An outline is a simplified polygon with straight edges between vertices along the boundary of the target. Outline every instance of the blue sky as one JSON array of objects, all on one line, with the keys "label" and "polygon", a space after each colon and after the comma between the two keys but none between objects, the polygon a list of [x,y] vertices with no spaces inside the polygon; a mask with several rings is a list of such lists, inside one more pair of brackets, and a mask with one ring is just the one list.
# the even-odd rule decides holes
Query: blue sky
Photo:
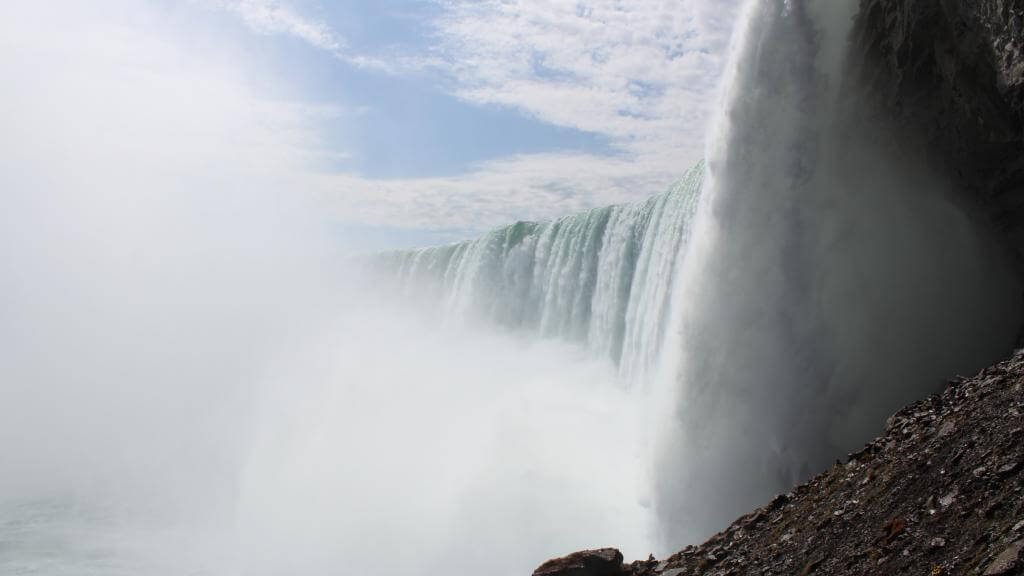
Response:
[{"label": "blue sky", "polygon": [[345,241],[376,248],[453,240],[519,219],[547,219],[604,204],[642,199],[667,187],[703,154],[704,136],[716,96],[739,0],[530,0],[388,0],[366,1],[286,0],[105,0],[84,6],[58,2],[43,8],[17,0],[4,9],[12,27],[1,37],[12,54],[61,54],[68,72],[53,92],[80,92],[76,69],[96,68],[95,75],[148,84],[161,77],[182,89],[129,102],[89,102],[81,114],[117,114],[126,107],[137,108],[140,117],[152,118],[170,107],[181,109],[186,125],[209,108],[209,123],[223,124],[226,140],[251,142],[245,149],[260,159],[238,157],[239,166],[277,171],[260,177],[314,199],[318,211]]},{"label": "blue sky", "polygon": [[[327,128],[329,143],[350,156],[338,161],[335,168],[377,180],[460,175],[469,172],[476,163],[512,155],[545,152],[570,151],[608,155],[616,152],[605,135],[547,123],[515,107],[463,101],[444,90],[450,82],[438,70],[415,68],[391,74],[374,67],[361,67],[290,34],[280,33],[249,39],[260,44],[265,56],[275,60],[282,74],[299,89],[305,99],[358,111]],[[308,12],[345,43],[345,50],[360,54],[421,54],[432,49],[433,31],[430,21],[442,13],[440,6],[434,2],[389,0],[385,2],[351,2],[308,6]]]}]

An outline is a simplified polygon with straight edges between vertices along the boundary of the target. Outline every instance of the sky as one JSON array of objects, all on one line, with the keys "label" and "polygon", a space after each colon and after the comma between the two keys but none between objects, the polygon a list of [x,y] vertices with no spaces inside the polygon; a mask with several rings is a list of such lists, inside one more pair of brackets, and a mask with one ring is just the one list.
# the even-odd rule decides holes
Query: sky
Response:
[{"label": "sky", "polygon": [[[307,198],[342,243],[368,250],[452,241],[518,220],[548,219],[602,205],[641,199],[664,190],[702,155],[705,135],[739,0],[526,1],[392,0],[326,2],[321,0],[106,0],[89,4],[12,1],[0,9],[6,23],[0,29],[0,72],[19,81],[0,102],[11,124],[22,124],[28,140],[49,132],[70,157],[80,148],[114,155],[126,148],[152,147],[190,174],[208,171],[213,180],[275,185]],[[10,130],[3,145],[17,155],[30,156]],[[37,162],[56,151],[43,147],[26,160]],[[181,159],[192,156],[202,169]]]}]

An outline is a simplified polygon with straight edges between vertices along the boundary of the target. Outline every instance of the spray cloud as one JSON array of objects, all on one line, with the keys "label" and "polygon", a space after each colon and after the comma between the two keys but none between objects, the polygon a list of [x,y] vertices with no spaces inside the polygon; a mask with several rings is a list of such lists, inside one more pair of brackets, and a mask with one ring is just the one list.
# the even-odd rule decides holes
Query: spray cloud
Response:
[{"label": "spray cloud", "polygon": [[266,71],[212,41],[175,7],[110,0],[100,15],[91,6],[14,3],[0,25],[0,37],[16,49],[1,51],[0,70],[19,81],[0,94],[5,129],[0,138],[0,294],[0,573],[98,574],[432,574],[443,570],[524,574],[547,557],[599,540],[644,555],[649,528],[633,456],[637,415],[608,362],[595,361],[572,348],[479,330],[440,328],[364,294],[324,222],[305,195],[321,110],[301,106],[266,88]]}]

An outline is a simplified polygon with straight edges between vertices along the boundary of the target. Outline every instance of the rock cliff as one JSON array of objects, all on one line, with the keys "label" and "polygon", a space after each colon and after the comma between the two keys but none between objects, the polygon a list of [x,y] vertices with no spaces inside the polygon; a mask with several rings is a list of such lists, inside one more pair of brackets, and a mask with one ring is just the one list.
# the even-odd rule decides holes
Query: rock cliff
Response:
[{"label": "rock cliff", "polygon": [[1019,254],[1024,254],[1024,47],[1024,0],[863,0],[852,37],[855,77],[871,96],[879,99],[886,123],[924,143],[937,165],[945,167],[972,199],[983,206]]}]

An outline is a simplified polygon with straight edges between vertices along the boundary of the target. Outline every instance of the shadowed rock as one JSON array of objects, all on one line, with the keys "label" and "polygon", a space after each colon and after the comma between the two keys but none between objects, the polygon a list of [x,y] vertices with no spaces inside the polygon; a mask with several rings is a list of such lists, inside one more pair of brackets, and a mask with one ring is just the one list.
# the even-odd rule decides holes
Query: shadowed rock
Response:
[{"label": "shadowed rock", "polygon": [[956,179],[972,199],[983,206],[1018,253],[1024,255],[1024,0],[862,0],[853,36],[855,63],[860,69],[859,79],[882,103],[889,123],[900,131],[917,133],[938,164],[948,167],[948,175]]},{"label": "shadowed rock", "polygon": [[533,572],[533,576],[619,576],[623,574],[623,556],[619,550],[612,548],[599,549],[577,552],[564,557],[547,561]]}]

